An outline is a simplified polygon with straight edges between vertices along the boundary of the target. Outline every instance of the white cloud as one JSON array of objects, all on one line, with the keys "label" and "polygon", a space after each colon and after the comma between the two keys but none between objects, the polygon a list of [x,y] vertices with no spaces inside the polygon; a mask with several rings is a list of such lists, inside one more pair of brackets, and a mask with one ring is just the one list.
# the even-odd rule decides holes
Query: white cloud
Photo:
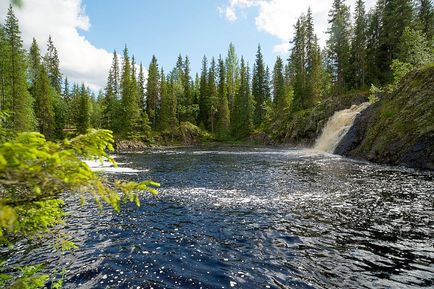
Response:
[{"label": "white cloud", "polygon": [[[326,32],[328,25],[328,13],[332,5],[333,0],[306,0],[302,1],[296,0],[229,0],[227,5],[219,8],[220,13],[224,14],[229,21],[234,22],[238,19],[237,14],[239,11],[253,7],[258,8],[258,14],[255,19],[256,26],[258,30],[272,35],[279,39],[280,43],[275,45],[273,51],[282,54],[286,54],[290,46],[289,41],[292,37],[294,31],[293,27],[300,15],[307,12],[309,6],[311,7],[314,19],[315,29],[320,41],[320,45],[324,46],[327,38]],[[366,0],[367,10],[375,5],[376,0]],[[346,2],[351,6],[353,12],[356,0],[350,0]]]},{"label": "white cloud", "polygon": [[[22,7],[13,9],[18,19],[25,48],[29,48],[33,37],[36,39],[43,53],[45,53],[48,36],[51,35],[55,46],[57,48],[60,60],[61,71],[72,82],[83,82],[94,90],[98,90],[104,87],[111,62],[112,56],[108,51],[98,48],[93,45],[83,36],[79,34],[79,30],[87,31],[90,27],[90,21],[83,8],[81,0],[25,0]],[[0,0],[0,13],[1,21],[3,22],[9,5],[9,1]]]}]

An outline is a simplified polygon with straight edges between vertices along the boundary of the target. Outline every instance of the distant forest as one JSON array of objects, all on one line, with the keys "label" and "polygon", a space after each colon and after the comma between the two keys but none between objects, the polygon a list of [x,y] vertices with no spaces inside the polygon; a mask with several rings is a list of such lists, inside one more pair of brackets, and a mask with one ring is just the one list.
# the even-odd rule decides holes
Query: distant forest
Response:
[{"label": "distant forest", "polygon": [[264,63],[261,47],[257,49],[256,60],[252,65],[237,56],[235,46],[230,44],[226,55],[216,58],[203,56],[201,74],[192,75],[189,58],[180,54],[173,70],[166,71],[159,67],[157,58],[153,55],[147,70],[147,78],[142,64],[138,64],[126,47],[120,56],[115,50],[105,89],[96,95],[83,84],[71,84],[60,72],[58,54],[52,39],[48,39],[46,52],[42,53],[38,43],[34,40],[28,52],[23,47],[18,21],[11,5],[4,25],[0,27],[0,110],[8,112],[3,116],[7,128],[17,131],[39,131],[48,139],[62,139],[67,132],[85,133],[89,128],[111,129],[119,139],[135,139],[152,142],[155,136],[174,134],[182,123],[197,126],[211,134],[216,140],[232,140],[243,139],[255,132],[268,132],[290,119],[292,115],[309,109],[328,98],[355,92],[365,92],[393,85],[408,71],[434,61],[434,12],[431,0],[379,0],[374,9],[365,12],[364,0],[358,0],[353,12],[343,0],[334,0],[329,15],[328,41],[323,49],[318,45],[311,8],[297,20],[288,59],[277,58],[273,67],[269,67]]}]

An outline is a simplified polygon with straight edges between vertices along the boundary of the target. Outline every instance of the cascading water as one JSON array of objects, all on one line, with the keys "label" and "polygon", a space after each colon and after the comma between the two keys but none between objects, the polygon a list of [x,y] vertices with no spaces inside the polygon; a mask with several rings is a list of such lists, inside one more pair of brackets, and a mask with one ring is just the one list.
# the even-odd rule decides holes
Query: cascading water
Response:
[{"label": "cascading water", "polygon": [[351,108],[335,112],[333,116],[328,120],[320,136],[316,141],[314,148],[315,150],[333,153],[335,149],[339,143],[352,126],[357,114],[361,112],[367,108],[370,104],[368,101],[359,105],[353,105]]}]

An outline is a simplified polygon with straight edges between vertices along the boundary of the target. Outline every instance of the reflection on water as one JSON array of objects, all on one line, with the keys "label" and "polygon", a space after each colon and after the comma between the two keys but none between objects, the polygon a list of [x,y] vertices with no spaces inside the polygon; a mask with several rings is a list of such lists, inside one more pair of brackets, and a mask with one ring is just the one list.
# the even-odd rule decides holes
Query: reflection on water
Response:
[{"label": "reflection on water", "polygon": [[[211,150],[186,149],[119,155],[118,161],[135,170],[136,174],[119,176],[139,180],[151,178],[162,183],[161,194],[156,198],[146,196],[140,208],[128,204],[119,215],[109,211],[99,214],[95,209],[81,208],[70,213],[71,226],[67,229],[81,247],[75,252],[67,255],[64,261],[70,269],[65,278],[65,288],[338,288],[417,288],[434,286],[434,174],[352,161],[331,155],[325,155],[305,150],[294,150],[254,148],[226,148]],[[48,249],[40,248],[39,258],[56,258]]]}]

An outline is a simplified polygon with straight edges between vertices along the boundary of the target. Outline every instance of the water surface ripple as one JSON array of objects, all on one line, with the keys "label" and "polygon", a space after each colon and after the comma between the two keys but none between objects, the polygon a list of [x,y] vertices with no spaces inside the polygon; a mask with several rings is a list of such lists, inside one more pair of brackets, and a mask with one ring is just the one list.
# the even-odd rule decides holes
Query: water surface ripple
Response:
[{"label": "water surface ripple", "polygon": [[[219,149],[177,149],[118,155],[118,160],[137,170],[137,174],[117,176],[123,178],[141,180],[151,178],[162,183],[161,194],[157,197],[145,197],[140,208],[128,204],[119,215],[108,210],[100,214],[97,210],[84,207],[72,212],[69,218],[72,224],[67,230],[80,245],[79,249],[64,258],[70,269],[65,278],[65,288],[417,288],[434,286],[434,174],[396,167],[390,167],[359,162],[306,150],[257,148],[223,148]],[[42,256],[51,256],[48,250]]]}]

